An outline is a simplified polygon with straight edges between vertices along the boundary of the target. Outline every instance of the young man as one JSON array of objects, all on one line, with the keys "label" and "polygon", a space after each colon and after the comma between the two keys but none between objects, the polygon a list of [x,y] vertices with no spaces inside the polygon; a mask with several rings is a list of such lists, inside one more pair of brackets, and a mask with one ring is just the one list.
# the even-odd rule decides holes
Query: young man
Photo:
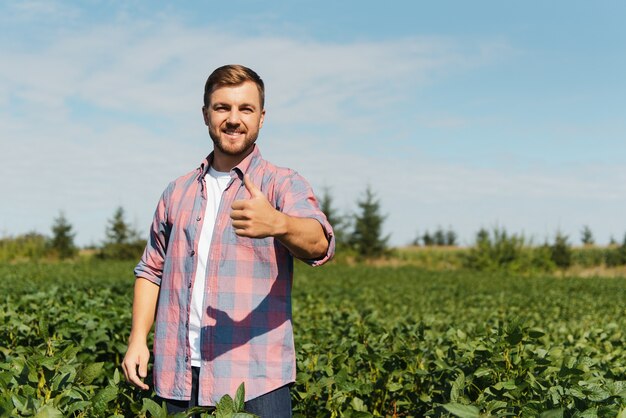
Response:
[{"label": "young man", "polygon": [[262,417],[291,417],[289,385],[295,381],[296,370],[291,319],[291,291],[294,256],[314,266],[321,265],[333,256],[335,243],[332,228],[323,214],[307,181],[293,170],[277,167],[262,159],[255,142],[265,117],[263,80],[253,71],[240,65],[228,65],[215,69],[205,84],[203,114],[214,148],[197,169],[171,182],[162,195],[156,210],[147,246],[135,272],[132,328],[127,352],[122,365],[127,380],[143,390],[149,388],[142,380],[147,374],[149,355],[147,336],[155,321],[154,354],[154,387],[157,395],[166,401],[170,412],[181,411],[196,405],[213,405],[225,394],[233,395],[240,384],[245,382],[246,410]]}]

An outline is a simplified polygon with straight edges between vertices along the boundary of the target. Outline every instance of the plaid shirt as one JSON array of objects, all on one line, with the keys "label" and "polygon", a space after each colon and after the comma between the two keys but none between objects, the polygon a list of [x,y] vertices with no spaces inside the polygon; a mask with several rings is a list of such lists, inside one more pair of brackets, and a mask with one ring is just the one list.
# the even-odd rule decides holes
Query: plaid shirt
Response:
[{"label": "plaid shirt", "polygon": [[[224,393],[233,396],[240,383],[245,382],[246,401],[295,381],[296,371],[291,315],[291,291],[293,271],[293,257],[281,243],[273,238],[254,239],[236,236],[230,220],[231,205],[234,200],[251,198],[243,182],[243,174],[247,173],[276,209],[291,216],[313,218],[320,222],[329,241],[327,253],[319,260],[303,260],[313,266],[323,264],[333,256],[335,244],[332,228],[318,205],[312,190],[306,180],[293,170],[277,167],[263,160],[256,145],[253,152],[230,171],[231,180],[222,196],[209,250],[201,333],[202,366],[200,371],[198,401],[200,405],[214,405]],[[199,168],[171,182],[163,193],[156,209],[146,249],[134,272],[137,278],[144,278],[160,286],[155,323],[153,376],[155,392],[165,399],[190,400],[192,377],[188,337],[191,296],[197,263],[196,254],[207,198],[204,177],[212,161],[212,153],[202,163]]]}]

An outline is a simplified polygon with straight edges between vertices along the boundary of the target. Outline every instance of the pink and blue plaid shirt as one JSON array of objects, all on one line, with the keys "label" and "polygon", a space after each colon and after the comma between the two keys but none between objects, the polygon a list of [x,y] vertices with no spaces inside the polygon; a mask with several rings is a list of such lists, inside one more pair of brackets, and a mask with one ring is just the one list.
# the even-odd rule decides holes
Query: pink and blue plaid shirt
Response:
[{"label": "pink and blue plaid shirt", "polygon": [[[295,381],[296,374],[291,309],[291,291],[293,271],[293,257],[281,243],[273,238],[255,239],[236,236],[231,223],[231,205],[234,200],[251,198],[242,180],[246,172],[277,210],[291,216],[313,218],[320,222],[330,243],[327,252],[320,260],[303,260],[313,266],[321,265],[333,256],[335,244],[332,228],[319,206],[311,188],[305,179],[293,170],[277,167],[263,160],[256,145],[253,152],[230,171],[231,180],[222,196],[209,250],[201,334],[202,365],[200,370],[198,401],[200,405],[214,405],[225,393],[233,396],[241,382],[245,383],[246,401]],[[171,182],[163,193],[157,207],[145,251],[135,270],[136,277],[146,279],[160,286],[155,323],[153,376],[156,394],[167,399],[188,400],[191,395],[192,377],[188,337],[191,296],[197,262],[196,254],[207,198],[204,177],[212,161],[212,153],[203,162],[199,168]]]}]

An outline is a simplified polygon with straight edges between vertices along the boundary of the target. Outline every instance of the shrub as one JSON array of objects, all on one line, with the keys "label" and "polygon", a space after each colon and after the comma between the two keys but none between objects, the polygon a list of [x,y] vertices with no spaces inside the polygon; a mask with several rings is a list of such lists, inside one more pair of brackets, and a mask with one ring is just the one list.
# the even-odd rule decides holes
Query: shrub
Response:
[{"label": "shrub", "polygon": [[37,232],[32,232],[12,237],[5,237],[0,239],[0,261],[33,260],[41,258],[45,256],[47,252],[47,237]]},{"label": "shrub", "polygon": [[614,267],[619,266],[626,265],[626,234],[621,245],[617,247],[613,247],[608,250],[606,254],[605,264],[609,267]]},{"label": "shrub", "polygon": [[556,235],[554,244],[550,247],[551,253],[551,258],[555,265],[560,268],[567,268],[571,266],[572,262],[572,252],[568,242],[568,238],[565,234],[564,236],[559,230]]},{"label": "shrub", "polygon": [[491,271],[496,271],[500,270],[523,273],[537,271],[551,271],[554,267],[554,263],[551,259],[551,254],[546,246],[532,248],[526,244],[525,239],[522,235],[508,234],[505,229],[496,227],[490,232],[483,228],[477,233],[475,244],[463,258],[463,266],[472,270]]},{"label": "shrub", "polygon": [[588,247],[576,248],[572,248],[571,253],[571,264],[585,268],[600,266],[605,263],[609,253],[613,250],[609,248],[603,248],[592,246],[586,246]]}]

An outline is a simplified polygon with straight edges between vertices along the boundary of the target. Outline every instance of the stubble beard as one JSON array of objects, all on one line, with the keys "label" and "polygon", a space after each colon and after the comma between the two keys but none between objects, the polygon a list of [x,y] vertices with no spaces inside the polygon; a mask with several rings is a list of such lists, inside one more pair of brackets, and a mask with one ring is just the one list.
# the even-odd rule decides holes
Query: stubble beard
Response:
[{"label": "stubble beard", "polygon": [[219,133],[215,133],[212,129],[209,129],[209,134],[214,144],[214,147],[222,153],[226,155],[233,156],[238,156],[242,155],[247,154],[252,147],[256,141],[258,137],[258,132],[254,135],[250,136],[246,136],[244,142],[240,146],[236,146],[232,148],[227,147],[221,139]]}]

